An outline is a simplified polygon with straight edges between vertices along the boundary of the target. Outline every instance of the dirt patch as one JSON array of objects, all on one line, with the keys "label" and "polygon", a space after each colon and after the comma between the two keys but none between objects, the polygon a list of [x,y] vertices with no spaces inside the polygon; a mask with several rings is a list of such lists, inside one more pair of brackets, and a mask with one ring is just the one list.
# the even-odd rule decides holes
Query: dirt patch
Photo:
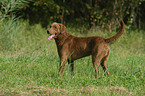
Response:
[{"label": "dirt patch", "polygon": [[32,94],[42,95],[43,93],[43,95],[54,94],[62,93],[63,94],[67,94],[67,91],[64,89],[52,89],[44,87],[38,87],[32,86],[34,87],[29,87],[26,89],[30,91],[28,92]]},{"label": "dirt patch", "polygon": [[21,86],[20,88],[16,88],[2,89],[0,87],[0,95],[15,95],[17,96],[22,95],[26,96],[31,95],[47,95],[47,96],[51,95],[55,96],[57,95],[62,96],[70,94],[69,95],[69,96],[74,95],[89,94],[93,94],[97,95],[102,94],[107,94],[111,96],[112,95],[116,95],[114,94],[119,95],[126,96],[130,96],[134,95],[130,92],[124,87],[113,87],[115,86],[109,87],[102,87],[98,86],[100,87],[94,85],[90,85],[85,87],[79,88],[73,88],[73,90],[59,89],[51,88],[43,87],[27,86],[23,87]]},{"label": "dirt patch", "polygon": [[124,87],[113,87],[113,86],[110,88],[111,94],[115,92],[116,93],[118,94],[131,96],[134,95],[130,92]]},{"label": "dirt patch", "polygon": [[112,86],[111,88],[109,87],[102,87],[98,86],[100,87],[93,85],[89,85],[91,86],[83,87],[80,89],[79,89],[81,93],[86,93],[86,94],[95,92],[107,94],[109,93],[111,95],[115,94],[128,96],[132,96],[133,94],[130,92],[124,87],[116,87]]}]

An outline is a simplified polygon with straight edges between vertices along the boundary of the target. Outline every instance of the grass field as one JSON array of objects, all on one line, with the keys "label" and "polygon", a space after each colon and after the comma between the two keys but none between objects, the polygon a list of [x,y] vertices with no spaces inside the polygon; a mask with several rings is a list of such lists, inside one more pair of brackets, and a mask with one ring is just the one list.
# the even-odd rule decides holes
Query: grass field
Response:
[{"label": "grass field", "polygon": [[[57,95],[62,96],[66,95],[73,96],[75,95],[80,96],[137,96],[145,96],[145,31],[140,31],[136,30],[132,31],[130,30],[126,30],[125,34],[120,38],[110,44],[111,49],[111,53],[108,62],[107,61],[108,70],[110,73],[109,77],[105,75],[101,67],[100,68],[101,74],[96,80],[95,75],[95,71],[92,64],[90,57],[83,58],[75,61],[75,74],[73,77],[70,73],[69,69],[69,65],[66,65],[63,77],[58,77],[58,70],[59,60],[54,40],[47,40],[48,36],[46,33],[46,29],[42,28],[39,24],[33,25],[29,25],[28,21],[24,21],[20,20],[14,23],[11,19],[7,22],[1,22],[0,25],[0,70],[0,95],[46,95],[55,96]],[[105,37],[114,36],[115,32],[110,33],[96,32],[95,30],[91,30],[86,33],[82,33],[82,29],[76,28],[71,28],[71,26],[67,26],[67,31],[74,35],[81,36],[93,36],[97,35]]]}]

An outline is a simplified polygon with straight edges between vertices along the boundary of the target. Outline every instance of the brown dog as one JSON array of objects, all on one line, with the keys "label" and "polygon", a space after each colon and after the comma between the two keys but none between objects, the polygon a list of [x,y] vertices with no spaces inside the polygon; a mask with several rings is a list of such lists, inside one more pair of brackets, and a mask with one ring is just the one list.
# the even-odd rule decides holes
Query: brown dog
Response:
[{"label": "brown dog", "polygon": [[[74,36],[70,34],[65,30],[67,28],[62,24],[58,23],[54,23],[52,24],[50,29],[48,30],[47,31],[48,34],[50,34],[49,39],[48,37],[49,40],[53,38],[54,38],[57,46],[58,54],[60,58],[60,66],[59,70],[60,76],[63,75],[64,68],[66,64],[67,60],[70,65],[71,71],[73,74],[74,70],[74,61],[80,58],[85,57],[91,55],[92,57],[92,61],[95,68],[96,74],[96,79],[98,76],[98,67],[100,63],[101,62],[101,65],[104,71],[106,71],[107,71],[107,75],[108,73],[106,63],[110,53],[110,50],[109,43],[119,38],[124,32],[125,26],[123,21],[121,21],[122,27],[121,25],[121,30],[114,36],[109,38],[105,38],[97,36],[87,37],[80,37]],[[101,61],[102,60],[102,63]],[[100,72],[99,73],[100,75]]]}]

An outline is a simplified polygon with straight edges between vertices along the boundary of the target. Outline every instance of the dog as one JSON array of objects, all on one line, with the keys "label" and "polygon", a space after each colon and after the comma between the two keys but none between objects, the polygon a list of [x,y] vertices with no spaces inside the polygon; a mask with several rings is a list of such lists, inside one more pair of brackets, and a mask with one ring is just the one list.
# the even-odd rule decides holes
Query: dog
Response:
[{"label": "dog", "polygon": [[[98,69],[99,65],[101,65],[104,71],[105,72],[109,75],[109,72],[108,72],[106,63],[110,53],[110,50],[109,43],[119,38],[123,34],[125,29],[125,25],[122,19],[121,22],[121,28],[119,32],[115,35],[109,38],[105,38],[98,36],[84,37],[80,37],[74,36],[69,33],[65,30],[66,28],[63,24],[57,23],[55,22],[51,25],[49,30],[47,30],[47,32],[49,35],[48,39],[50,40],[54,38],[56,43],[57,47],[58,54],[60,58],[59,73],[60,76],[62,76],[66,63],[70,64],[71,73],[74,74],[74,61],[83,57],[90,56],[91,54],[92,58],[92,62],[95,69],[96,74],[95,77],[97,78],[100,73],[100,72]],[[100,63],[101,61],[101,64]]]}]

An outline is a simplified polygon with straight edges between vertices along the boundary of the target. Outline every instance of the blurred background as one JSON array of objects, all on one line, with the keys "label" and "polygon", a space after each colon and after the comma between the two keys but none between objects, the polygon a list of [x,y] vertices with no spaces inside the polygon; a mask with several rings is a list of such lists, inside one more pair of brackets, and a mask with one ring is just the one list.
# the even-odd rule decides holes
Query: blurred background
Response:
[{"label": "blurred background", "polygon": [[65,23],[63,24],[72,23],[74,24],[79,23],[80,25],[84,24],[89,28],[90,28],[95,25],[96,26],[100,26],[107,29],[111,30],[115,27],[118,22],[116,22],[122,18],[123,18],[124,22],[129,26],[136,28],[145,28],[145,17],[144,19],[145,13],[145,0],[1,0],[0,3],[0,20],[2,21],[10,16],[14,16],[17,17],[22,18],[29,21],[32,24],[41,23],[43,27],[45,27],[49,24],[55,21],[58,22]]}]

